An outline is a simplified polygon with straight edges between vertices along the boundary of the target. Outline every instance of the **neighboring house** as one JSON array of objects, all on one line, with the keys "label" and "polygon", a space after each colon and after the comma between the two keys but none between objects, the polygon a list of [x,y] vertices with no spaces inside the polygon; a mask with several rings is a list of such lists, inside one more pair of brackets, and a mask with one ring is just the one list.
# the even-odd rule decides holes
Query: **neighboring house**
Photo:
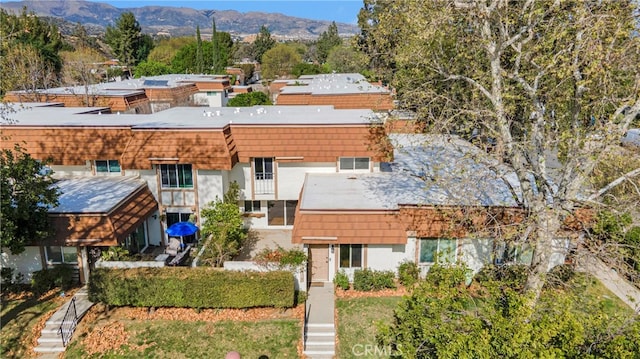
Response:
[{"label": "neighboring house", "polygon": [[164,75],[96,84],[87,87],[81,86],[63,87],[39,90],[35,92],[27,91],[10,91],[5,96],[5,100],[9,102],[58,102],[63,103],[65,107],[108,107],[115,113],[148,114],[179,106],[200,106],[219,107],[226,106],[231,88],[228,75]]},{"label": "neighboring house", "polygon": [[132,253],[139,253],[151,244],[159,245],[158,239],[159,223],[156,216],[152,217],[157,211],[158,205],[144,180],[130,176],[85,176],[60,179],[55,185],[60,191],[59,206],[49,211],[49,218],[55,233],[53,237],[40,243],[27,246],[24,252],[18,255],[2,252],[0,259],[2,266],[14,267],[16,272],[24,275],[26,280],[30,280],[32,272],[62,264],[68,264],[78,269],[80,282],[86,282],[89,275],[89,269],[96,260],[90,248],[124,245]]},{"label": "neighboring house", "polygon": [[386,111],[394,109],[394,100],[392,92],[387,88],[369,83],[363,75],[356,73],[341,74],[333,73],[334,74],[305,75],[293,80],[278,80],[273,82],[270,87],[276,105],[332,105],[337,109],[371,109],[377,111]]},{"label": "neighboring house", "polygon": [[[516,177],[506,169],[499,175],[494,168],[500,168],[490,161],[480,149],[454,136],[404,135],[390,135],[395,150],[393,163],[382,164],[379,172],[358,171],[356,162],[353,173],[327,174],[307,173],[297,210],[292,239],[293,243],[304,244],[310,252],[309,277],[312,282],[332,281],[337,272],[343,270],[352,278],[355,269],[365,268],[396,271],[401,262],[410,261],[418,263],[423,273],[437,261],[444,263],[464,262],[476,273],[483,265],[497,261],[531,262],[531,250],[525,246],[519,245],[504,248],[506,240],[513,240],[514,229],[523,219],[523,213],[511,190],[520,188]],[[562,264],[567,245],[567,239],[558,239],[552,265]]]},{"label": "neighboring house", "polygon": [[[241,199],[239,206],[245,214],[246,222],[263,240],[258,245],[273,246],[274,242],[290,246],[298,198],[307,173],[337,173],[354,170],[373,172],[378,171],[382,156],[369,146],[371,128],[381,126],[372,110],[337,110],[330,106],[257,106],[252,108],[222,108],[210,111],[206,108],[178,107],[148,115],[116,114],[74,114],[79,109],[35,107],[12,114],[15,124],[2,124],[0,130],[9,139],[2,142],[2,148],[10,148],[18,142],[36,159],[53,159],[51,167],[57,177],[85,176],[99,180],[103,177],[136,177],[144,181],[158,204],[149,215],[160,220],[149,221],[146,244],[166,244],[164,230],[173,223],[193,218],[199,223],[201,209],[217,198],[221,198],[234,180],[240,185]],[[144,212],[147,216],[147,208],[139,208]]]}]

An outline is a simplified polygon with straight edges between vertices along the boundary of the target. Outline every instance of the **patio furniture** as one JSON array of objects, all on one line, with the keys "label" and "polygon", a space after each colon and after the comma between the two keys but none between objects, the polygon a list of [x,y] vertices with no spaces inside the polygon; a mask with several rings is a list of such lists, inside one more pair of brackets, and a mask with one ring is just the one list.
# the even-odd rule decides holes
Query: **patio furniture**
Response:
[{"label": "patio furniture", "polygon": [[175,238],[170,238],[168,246],[165,249],[165,254],[176,256],[178,253],[181,247],[181,241]]},{"label": "patio furniture", "polygon": [[191,250],[191,246],[189,244],[185,249],[185,250],[177,254],[167,265],[172,266],[178,266],[183,264],[184,262],[189,256]]}]

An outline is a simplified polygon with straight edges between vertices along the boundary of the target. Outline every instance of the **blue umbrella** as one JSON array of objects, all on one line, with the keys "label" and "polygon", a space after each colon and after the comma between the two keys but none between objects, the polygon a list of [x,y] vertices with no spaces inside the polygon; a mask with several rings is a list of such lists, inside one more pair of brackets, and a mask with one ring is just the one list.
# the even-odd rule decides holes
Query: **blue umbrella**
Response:
[{"label": "blue umbrella", "polygon": [[196,233],[199,229],[196,225],[190,222],[178,222],[173,224],[168,228],[166,229],[166,233],[170,236],[180,237],[192,235]]}]

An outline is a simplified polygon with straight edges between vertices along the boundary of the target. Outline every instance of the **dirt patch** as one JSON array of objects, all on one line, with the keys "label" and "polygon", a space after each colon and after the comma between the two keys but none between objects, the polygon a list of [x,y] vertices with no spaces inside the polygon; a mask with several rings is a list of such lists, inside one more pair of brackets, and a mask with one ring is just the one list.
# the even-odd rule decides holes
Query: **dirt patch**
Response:
[{"label": "dirt patch", "polygon": [[226,309],[206,309],[198,310],[190,308],[154,308],[121,307],[113,308],[106,312],[104,305],[94,305],[86,315],[83,321],[90,322],[94,322],[101,319],[118,320],[168,320],[191,321],[200,321],[213,322],[229,320],[230,321],[253,321],[275,319],[298,319],[302,320],[304,313],[304,306],[300,305],[294,308],[287,309],[273,308]]},{"label": "dirt patch", "polygon": [[402,296],[409,294],[409,292],[404,286],[399,286],[395,289],[385,289],[377,291],[356,291],[352,289],[346,290],[339,288],[335,288],[335,294],[337,298],[343,298],[348,299],[353,298],[376,297]]}]

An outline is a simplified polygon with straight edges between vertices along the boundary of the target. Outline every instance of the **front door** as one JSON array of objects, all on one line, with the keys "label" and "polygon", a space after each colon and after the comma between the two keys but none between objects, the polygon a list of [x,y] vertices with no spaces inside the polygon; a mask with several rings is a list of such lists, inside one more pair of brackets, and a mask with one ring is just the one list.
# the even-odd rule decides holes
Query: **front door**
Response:
[{"label": "front door", "polygon": [[311,274],[311,282],[325,282],[329,280],[329,250],[328,245],[313,245],[313,244],[309,246],[310,250],[310,257],[311,257],[309,261]]}]

